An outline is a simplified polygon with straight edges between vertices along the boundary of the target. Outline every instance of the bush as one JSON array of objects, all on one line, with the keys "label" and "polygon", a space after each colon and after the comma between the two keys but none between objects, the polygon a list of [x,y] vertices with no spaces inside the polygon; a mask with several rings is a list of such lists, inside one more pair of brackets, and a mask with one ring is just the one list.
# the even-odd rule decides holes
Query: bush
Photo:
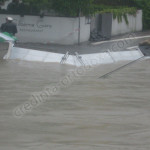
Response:
[{"label": "bush", "polygon": [[134,7],[135,5],[135,0],[94,0],[94,3],[98,5],[102,5],[113,6],[124,6],[128,7],[129,6],[130,7]]},{"label": "bush", "polygon": [[93,5],[93,0],[75,0],[77,1],[73,0],[52,0],[52,9],[53,9],[58,13],[63,16],[73,17],[77,17],[79,14],[79,10],[81,13],[81,15],[85,15],[85,16],[91,13]]},{"label": "bush", "polygon": [[145,30],[150,29],[150,0],[136,0],[136,4],[137,8],[144,10],[143,11],[143,22],[144,28]]},{"label": "bush", "polygon": [[89,15],[87,14],[91,13],[93,0],[76,0],[78,1],[72,0],[40,0],[42,1],[36,0],[24,0],[25,3],[28,3],[29,7],[30,6],[34,4],[38,9],[39,7],[39,10],[43,9],[43,10],[47,9],[45,10],[52,10],[52,8],[55,12],[60,14],[60,16],[62,16],[75,17],[79,15],[79,9],[81,12],[81,14],[85,15]]},{"label": "bush", "polygon": [[116,17],[119,23],[122,22],[122,19],[123,17],[127,25],[129,22],[128,21],[127,14],[129,14],[135,16],[137,11],[138,10],[134,7],[129,8],[127,7],[118,7],[114,8],[108,7],[110,8],[106,8],[102,10],[96,12],[101,14],[106,13],[112,13],[113,14],[113,18],[116,19]]}]

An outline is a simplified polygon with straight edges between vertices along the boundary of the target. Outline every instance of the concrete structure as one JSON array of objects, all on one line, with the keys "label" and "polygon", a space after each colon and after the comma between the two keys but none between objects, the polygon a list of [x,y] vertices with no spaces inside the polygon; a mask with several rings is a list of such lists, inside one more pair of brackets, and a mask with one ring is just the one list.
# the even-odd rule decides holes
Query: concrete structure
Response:
[{"label": "concrete structure", "polygon": [[91,32],[92,32],[99,29],[100,22],[99,15],[100,14],[94,14],[96,15],[92,17],[91,20],[91,27],[90,25]]},{"label": "concrete structure", "polygon": [[123,19],[121,23],[120,22],[119,24],[117,19],[113,19],[112,24],[112,36],[117,35],[123,34],[126,33],[138,31],[142,31],[143,26],[142,21],[142,10],[138,10],[136,14],[136,16],[131,15],[127,15],[128,20],[129,24],[127,25],[124,19]]},{"label": "concrete structure", "polygon": [[[25,42],[42,43],[46,43],[63,44],[68,45],[73,44],[77,44],[78,42],[79,21],[78,18],[54,17],[47,17],[41,18],[38,16],[28,16],[20,17],[19,15],[8,15],[10,16],[13,18],[14,18],[14,22],[16,22],[18,29],[18,34],[16,35],[19,40],[19,42]],[[85,17],[81,17],[80,26],[81,27],[80,32],[80,42],[84,42],[89,40],[90,34],[90,24],[86,24],[86,19]],[[5,19],[7,15],[0,15],[0,21],[1,23],[5,22]]]},{"label": "concrete structure", "polygon": [[[99,28],[100,24],[102,24],[101,22],[101,18],[100,16],[102,15],[97,14],[96,16],[92,18],[91,25],[91,32],[95,30],[98,32],[102,33],[104,37],[105,36],[106,36],[102,30],[107,31],[108,29],[111,33],[111,36],[119,35],[132,32],[138,31],[142,31],[143,26],[142,21],[142,10],[138,10],[135,16],[131,15],[127,15],[127,17],[129,24],[126,24],[125,20],[123,19],[125,18],[122,18],[122,22],[120,24],[117,19],[118,18],[114,19],[110,20],[110,18],[108,21],[107,17],[105,20],[110,24],[113,24],[109,27],[110,26],[103,26],[103,28]],[[104,20],[103,18],[102,22]],[[105,13],[104,16],[105,18]]]},{"label": "concrete structure", "polygon": [[[18,29],[18,34],[16,35],[19,40],[19,42],[24,42],[24,43],[28,42],[35,43],[51,43],[56,44],[71,45],[76,44],[78,43],[79,33],[79,20],[78,18],[56,17],[49,17],[45,16],[44,18],[40,18],[39,16],[27,16],[21,17],[18,15],[9,15],[14,18],[14,22],[16,22]],[[87,23],[87,21],[85,17],[81,17],[80,24],[80,42],[84,42],[89,40],[90,36],[90,32],[96,29],[104,37],[110,38],[110,36],[113,36],[131,32],[140,31],[142,30],[142,12],[143,11],[139,10],[136,15],[137,16],[129,15],[127,16],[129,22],[128,26],[123,18],[122,23],[118,23],[118,19],[107,19],[106,21],[105,17],[109,15],[104,14],[102,18],[98,15],[96,15],[92,20],[91,25]],[[5,19],[7,15],[0,15],[0,21],[1,23],[5,22]]]}]

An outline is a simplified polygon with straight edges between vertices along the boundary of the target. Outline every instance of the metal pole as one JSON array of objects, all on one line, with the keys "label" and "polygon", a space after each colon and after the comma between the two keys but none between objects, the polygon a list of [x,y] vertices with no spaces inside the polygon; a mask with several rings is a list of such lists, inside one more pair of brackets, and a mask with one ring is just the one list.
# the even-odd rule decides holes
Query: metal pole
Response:
[{"label": "metal pole", "polygon": [[80,15],[80,11],[81,13],[80,9],[80,5],[79,7],[79,20],[78,33],[78,46],[80,43],[80,31],[81,27],[80,22],[81,22]]},{"label": "metal pole", "polygon": [[79,20],[78,33],[78,46],[80,43],[80,35],[81,23],[81,18],[80,17],[81,13],[80,15],[81,11],[80,4],[80,0],[78,0],[78,5],[79,13],[78,11],[79,15]]},{"label": "metal pole", "polygon": [[143,56],[133,61],[129,62],[129,63],[122,66],[106,74],[101,76],[100,78],[99,76],[99,80],[101,78],[105,78],[110,75],[128,66],[130,66],[130,65],[135,63],[145,57],[146,56]]}]

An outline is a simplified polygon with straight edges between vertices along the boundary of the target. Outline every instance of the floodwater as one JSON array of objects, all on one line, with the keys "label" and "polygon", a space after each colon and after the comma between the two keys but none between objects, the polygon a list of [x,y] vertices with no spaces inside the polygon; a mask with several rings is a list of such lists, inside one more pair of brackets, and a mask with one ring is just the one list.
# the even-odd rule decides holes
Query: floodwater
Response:
[{"label": "floodwater", "polygon": [[65,76],[69,70],[76,69],[70,66],[63,66],[56,64],[47,64],[18,61],[1,61],[0,64],[0,150],[149,150],[150,148],[150,59],[142,60],[117,72],[106,78],[97,79],[98,77],[126,63],[125,62],[109,65],[101,65],[88,72],[84,75],[77,79],[67,87],[63,87],[56,95],[50,97],[47,101],[31,111],[27,113],[20,119],[14,117],[13,112],[14,108],[28,101],[32,93],[41,91],[46,87],[53,86],[59,82],[61,78]]}]

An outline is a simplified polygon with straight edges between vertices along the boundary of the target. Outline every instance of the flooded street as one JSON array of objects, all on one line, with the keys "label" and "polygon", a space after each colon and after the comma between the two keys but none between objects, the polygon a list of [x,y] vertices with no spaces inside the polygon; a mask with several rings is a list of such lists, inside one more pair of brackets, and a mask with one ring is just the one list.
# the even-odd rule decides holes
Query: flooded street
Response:
[{"label": "flooded street", "polygon": [[75,80],[72,84],[65,88],[62,88],[58,94],[49,98],[46,102],[29,112],[22,118],[18,119],[13,116],[13,112],[14,108],[28,101],[32,93],[41,91],[45,88],[57,84],[67,73],[70,69],[73,70],[73,67],[69,66],[47,63],[48,64],[18,61],[1,61],[0,64],[0,150],[149,150],[150,148],[150,59],[142,60],[117,72],[106,78],[98,79],[99,77],[127,62],[99,66],[88,72],[79,79]]}]

